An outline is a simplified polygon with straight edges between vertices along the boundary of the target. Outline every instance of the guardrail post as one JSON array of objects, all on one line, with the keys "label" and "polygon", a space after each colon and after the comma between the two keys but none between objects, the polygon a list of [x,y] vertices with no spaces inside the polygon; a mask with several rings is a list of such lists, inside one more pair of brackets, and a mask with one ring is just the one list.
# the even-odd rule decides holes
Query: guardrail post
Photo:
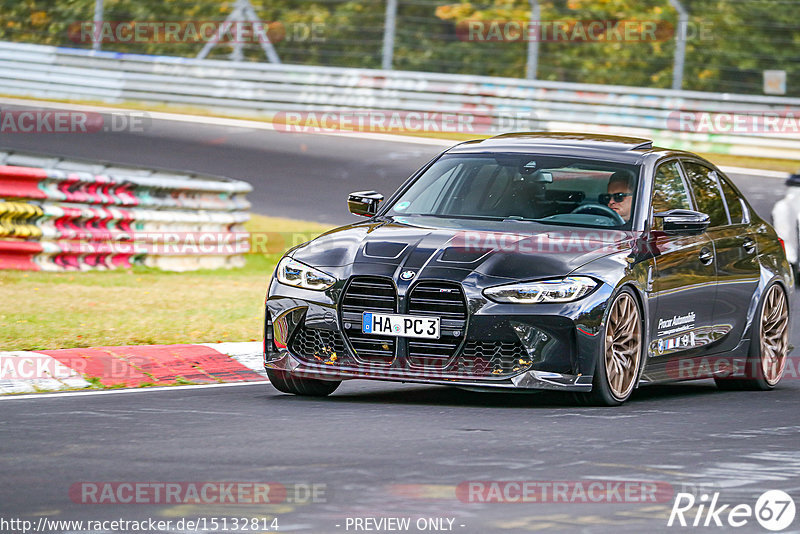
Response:
[{"label": "guardrail post", "polygon": [[[528,41],[528,52],[526,68],[526,79],[537,79],[539,43],[540,35],[540,8],[538,0],[529,0],[531,8],[530,21],[527,37]],[[534,35],[533,32],[534,27],[536,31]]]},{"label": "guardrail post", "polygon": [[104,0],[95,0],[95,7],[93,20],[94,24],[92,38],[92,49],[98,51],[101,49],[101,27],[103,23],[104,13]]},{"label": "guardrail post", "polygon": [[397,8],[398,3],[397,0],[387,0],[385,19],[385,23],[383,43],[382,60],[382,70],[391,70],[393,61],[393,53],[395,37]]},{"label": "guardrail post", "polygon": [[[236,0],[233,10],[225,20],[212,38],[205,44],[203,48],[197,56],[198,60],[206,58],[208,54],[221,40],[223,35],[230,30],[232,25],[239,24],[246,20],[253,23],[255,31],[258,37],[259,43],[264,51],[270,63],[281,64],[280,59],[263,26],[249,0]],[[236,39],[232,45],[232,52],[229,58],[234,61],[241,61],[244,59],[243,50],[244,43]],[[239,33],[237,28],[234,28],[234,35],[238,37]]]},{"label": "guardrail post", "polygon": [[[226,22],[230,21],[234,24],[241,23],[246,17],[244,6],[245,2],[241,0],[236,0],[235,6],[233,11]],[[229,58],[233,61],[242,61],[244,58],[243,50],[244,44],[237,38],[235,36],[232,45],[232,51]],[[233,35],[237,35],[235,31]]]},{"label": "guardrail post", "polygon": [[678,25],[678,30],[676,36],[676,45],[673,70],[673,74],[672,89],[678,90],[682,89],[683,76],[685,57],[685,49],[688,32],[688,24],[689,14],[679,0],[669,0],[670,5],[677,11],[679,16]]},{"label": "guardrail post", "polygon": [[270,63],[279,64],[281,63],[280,59],[272,43],[263,27],[263,25],[259,24],[259,19],[249,0],[241,0],[246,18],[256,25],[260,44],[266,55]]}]

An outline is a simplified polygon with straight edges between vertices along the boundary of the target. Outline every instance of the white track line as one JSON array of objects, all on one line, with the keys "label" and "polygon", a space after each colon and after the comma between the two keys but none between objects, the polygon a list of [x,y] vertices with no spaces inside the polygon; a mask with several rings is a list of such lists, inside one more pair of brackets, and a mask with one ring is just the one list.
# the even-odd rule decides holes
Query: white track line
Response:
[{"label": "white track line", "polygon": [[188,389],[201,389],[246,386],[262,386],[269,381],[265,380],[263,381],[256,381],[213,384],[184,385],[178,386],[151,387],[139,388],[83,391],[79,390],[75,391],[67,391],[47,393],[8,395],[0,396],[0,402],[5,401],[18,401],[34,399],[45,399],[69,397],[99,395],[124,394],[148,392],[174,391]]},{"label": "white track line", "polygon": [[242,365],[259,374],[266,379],[266,374],[264,366],[263,342],[232,342],[210,343],[201,343],[200,345],[211,348],[235,360]]},{"label": "white track line", "polygon": [[33,393],[37,391],[52,390],[56,391],[68,388],[76,388],[89,387],[90,383],[83,378],[81,374],[63,364],[54,357],[41,353],[29,351],[11,351],[9,352],[0,352],[0,394]]}]

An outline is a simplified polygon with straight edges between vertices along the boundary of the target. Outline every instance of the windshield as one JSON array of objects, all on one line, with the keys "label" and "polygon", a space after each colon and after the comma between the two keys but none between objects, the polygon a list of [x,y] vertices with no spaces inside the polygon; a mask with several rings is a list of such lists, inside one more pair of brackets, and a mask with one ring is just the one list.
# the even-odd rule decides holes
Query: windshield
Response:
[{"label": "windshield", "polygon": [[403,195],[396,200],[387,214],[399,216],[422,215],[457,218],[534,220],[541,223],[573,226],[630,228],[639,176],[639,166],[604,161],[561,157],[516,154],[466,155],[444,155],[419,177]]}]

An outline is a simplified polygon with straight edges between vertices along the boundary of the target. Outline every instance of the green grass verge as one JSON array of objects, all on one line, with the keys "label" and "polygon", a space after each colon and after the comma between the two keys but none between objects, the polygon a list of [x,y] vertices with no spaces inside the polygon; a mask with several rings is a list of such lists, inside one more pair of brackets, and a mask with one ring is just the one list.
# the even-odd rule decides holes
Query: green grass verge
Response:
[{"label": "green grass verge", "polygon": [[64,273],[0,271],[0,290],[6,303],[0,311],[0,350],[27,350],[144,344],[163,344],[261,340],[265,291],[275,264],[297,233],[297,239],[310,238],[330,228],[322,224],[253,215],[246,228],[253,233],[268,233],[268,246],[262,248],[262,253],[248,254],[245,267],[239,269],[204,270],[185,273],[164,272],[144,267],[104,272],[68,272]]},{"label": "green grass verge", "polygon": [[787,172],[791,173],[800,172],[800,161],[740,156],[699,152],[698,154],[710,161],[719,166],[730,166],[755,169],[779,171]]}]

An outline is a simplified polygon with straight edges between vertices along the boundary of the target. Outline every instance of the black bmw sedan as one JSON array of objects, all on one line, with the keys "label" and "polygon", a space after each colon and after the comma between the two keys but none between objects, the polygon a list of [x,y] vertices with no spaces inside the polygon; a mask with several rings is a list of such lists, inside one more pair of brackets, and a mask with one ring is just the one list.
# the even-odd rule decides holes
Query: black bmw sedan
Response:
[{"label": "black bmw sedan", "polygon": [[621,405],[641,383],[713,378],[721,388],[772,389],[782,377],[789,348],[789,295],[793,288],[793,274],[775,230],[757,215],[730,180],[711,163],[692,153],[656,148],[648,139],[564,133],[521,133],[462,143],[440,154],[413,175],[388,200],[372,190],[349,195],[349,210],[366,220],[333,230],[288,251],[278,264],[267,294],[264,345],[265,367],[271,383],[282,392],[306,395],[328,395],[344,380],[365,379],[441,384],[477,390],[560,390],[574,392],[588,404]]}]

